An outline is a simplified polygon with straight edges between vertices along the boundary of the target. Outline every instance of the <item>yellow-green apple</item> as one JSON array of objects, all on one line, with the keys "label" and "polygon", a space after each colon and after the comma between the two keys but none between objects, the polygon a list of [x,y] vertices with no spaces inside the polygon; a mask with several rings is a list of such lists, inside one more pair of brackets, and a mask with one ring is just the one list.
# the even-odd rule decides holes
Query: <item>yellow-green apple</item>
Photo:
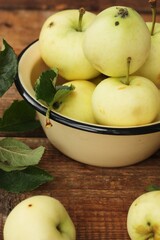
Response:
[{"label": "yellow-green apple", "polygon": [[[159,65],[160,61],[160,23],[156,23],[155,25],[155,29],[154,34],[155,35],[151,36],[151,48],[149,56],[142,67],[135,73],[142,76],[143,76],[150,79],[151,80],[155,83],[158,88],[160,88],[160,69]],[[151,29],[151,23],[147,23],[149,29]]]},{"label": "yellow-green apple", "polygon": [[95,70],[86,58],[83,51],[82,45],[84,34],[88,27],[95,18],[96,16],[95,14],[84,10],[82,7],[79,11],[75,9],[68,10],[64,10],[56,13],[47,18],[42,27],[39,38],[40,50],[41,56],[45,63],[51,68],[57,68],[60,75],[68,80],[81,79],[88,79],[93,78],[99,75],[99,71]]},{"label": "yellow-green apple", "polygon": [[143,76],[150,79],[151,80],[155,83],[158,88],[160,88],[160,65],[159,67],[160,59],[160,23],[156,23],[155,20],[156,22],[156,1],[153,1],[153,5],[154,5],[152,9],[153,15],[153,22],[148,22],[146,23],[148,27],[151,34],[151,47],[149,55],[147,59],[140,69],[138,70],[136,74]]},{"label": "yellow-green apple", "polygon": [[140,68],[143,64],[148,56],[150,48],[151,40],[150,32],[147,27],[145,22],[138,12],[131,8],[122,6],[114,6],[106,9],[99,13],[96,18],[91,24],[88,28],[85,34],[83,45],[84,52],[87,58],[90,62],[97,70],[106,75],[114,77],[120,77],[126,75],[126,60],[128,57],[132,58],[132,61],[130,69],[130,74],[134,72]]},{"label": "yellow-green apple", "polygon": [[111,77],[100,82],[96,87],[94,91],[92,96],[92,100],[93,112],[96,120],[99,124],[106,125],[128,126],[137,125],[141,125],[149,123],[155,120],[158,116],[160,108],[160,95],[158,89],[153,82],[143,77],[137,76],[130,76],[126,84],[126,77],[122,77],[116,78]]},{"label": "yellow-green apple", "polygon": [[49,196],[38,195],[36,196],[30,197],[22,201],[11,211],[6,220],[4,227],[4,240],[48,240],[52,239],[57,240],[76,240],[76,232],[75,227],[71,219],[63,205],[57,200]]},{"label": "yellow-green apple", "polygon": [[96,86],[95,84],[89,81],[83,80],[76,80],[72,81],[69,81],[63,84],[68,86],[73,85],[75,88],[69,95],[65,97],[65,98],[61,103],[55,110],[63,115],[64,115],[73,119],[83,121],[83,122],[96,123],[94,116],[93,117],[92,105],[91,101],[93,92]]},{"label": "yellow-green apple", "polygon": [[160,216],[160,191],[156,190],[158,191],[153,191],[145,193],[141,195],[136,199],[134,200],[129,209],[127,217],[127,227],[128,233],[131,239],[132,240],[156,240],[160,239],[160,220],[159,222]]}]

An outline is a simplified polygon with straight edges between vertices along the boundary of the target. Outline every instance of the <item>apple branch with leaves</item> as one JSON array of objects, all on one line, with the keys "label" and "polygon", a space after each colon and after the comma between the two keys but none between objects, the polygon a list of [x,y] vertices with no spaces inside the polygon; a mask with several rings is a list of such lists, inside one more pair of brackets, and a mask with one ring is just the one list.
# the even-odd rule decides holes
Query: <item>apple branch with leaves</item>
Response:
[{"label": "apple branch with leaves", "polygon": [[57,69],[52,69],[44,72],[40,75],[35,84],[35,95],[37,100],[39,100],[47,106],[46,119],[46,127],[50,127],[53,125],[52,124],[50,120],[50,113],[52,109],[58,109],[60,106],[65,97],[69,95],[68,94],[76,88],[71,84],[70,86],[61,85],[57,85],[58,71]]},{"label": "apple branch with leaves", "polygon": [[[44,146],[40,146],[35,149],[32,149],[28,146],[22,142],[16,139],[12,138],[3,138],[0,142],[0,187],[10,192],[19,193],[23,192],[30,191],[36,188],[40,185],[49,181],[53,180],[53,176],[38,167],[37,166],[42,157],[45,150]],[[35,111],[28,103],[23,100],[19,101],[15,100],[8,109],[5,110],[2,118],[0,118],[0,131],[7,132],[13,132],[11,131],[21,132],[30,131],[40,127],[40,123],[36,119],[36,115]],[[0,97],[2,97],[12,85],[14,82],[15,77],[17,73],[17,57],[14,51],[10,45],[3,39],[2,44],[2,48],[0,52]]]}]

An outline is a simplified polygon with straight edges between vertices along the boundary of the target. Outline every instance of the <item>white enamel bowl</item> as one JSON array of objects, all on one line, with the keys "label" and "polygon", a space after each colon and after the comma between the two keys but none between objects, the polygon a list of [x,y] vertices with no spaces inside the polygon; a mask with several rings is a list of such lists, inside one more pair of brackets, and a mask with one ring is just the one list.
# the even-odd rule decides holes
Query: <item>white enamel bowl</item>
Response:
[{"label": "white enamel bowl", "polygon": [[53,111],[51,113],[51,121],[53,126],[50,128],[45,128],[45,118],[46,108],[43,104],[36,100],[34,90],[34,82],[46,67],[40,56],[39,47],[39,42],[35,41],[22,51],[19,57],[18,74],[15,81],[16,87],[25,100],[29,102],[37,112],[40,121],[46,135],[49,140],[57,149],[70,158],[82,163],[102,167],[121,167],[134,164],[144,160],[148,158],[160,149],[160,119],[151,124],[135,127],[136,126],[128,127],[117,127],[89,124],[65,117]]}]

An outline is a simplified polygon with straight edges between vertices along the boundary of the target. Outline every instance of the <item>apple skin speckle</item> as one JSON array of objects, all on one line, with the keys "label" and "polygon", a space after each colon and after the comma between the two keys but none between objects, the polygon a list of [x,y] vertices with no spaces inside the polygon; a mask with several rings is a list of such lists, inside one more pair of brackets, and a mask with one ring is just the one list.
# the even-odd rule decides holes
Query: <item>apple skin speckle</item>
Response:
[{"label": "apple skin speckle", "polygon": [[117,17],[125,18],[129,16],[129,13],[127,8],[121,8],[117,7],[118,13],[114,16]]},{"label": "apple skin speckle", "polygon": [[50,28],[54,26],[55,25],[53,21],[49,23],[48,27]]},{"label": "apple skin speckle", "polygon": [[115,26],[118,26],[119,24],[119,22],[117,20],[115,23]]}]

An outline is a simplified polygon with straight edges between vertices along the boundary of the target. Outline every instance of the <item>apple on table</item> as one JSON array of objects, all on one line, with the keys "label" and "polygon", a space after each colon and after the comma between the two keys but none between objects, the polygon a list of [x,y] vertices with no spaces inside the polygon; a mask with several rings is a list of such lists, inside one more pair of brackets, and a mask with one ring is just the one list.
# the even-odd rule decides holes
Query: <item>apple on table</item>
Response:
[{"label": "apple on table", "polygon": [[75,227],[70,217],[61,202],[56,199],[49,196],[41,195],[36,196],[30,197],[22,201],[16,206],[13,209],[8,216],[5,223],[3,232],[4,240],[52,240],[76,240],[76,232]]},{"label": "apple on table", "polygon": [[155,191],[147,192],[141,195],[136,199],[134,200],[129,209],[127,217],[127,230],[131,240],[159,240],[160,238],[160,191],[156,190],[158,191]]}]

